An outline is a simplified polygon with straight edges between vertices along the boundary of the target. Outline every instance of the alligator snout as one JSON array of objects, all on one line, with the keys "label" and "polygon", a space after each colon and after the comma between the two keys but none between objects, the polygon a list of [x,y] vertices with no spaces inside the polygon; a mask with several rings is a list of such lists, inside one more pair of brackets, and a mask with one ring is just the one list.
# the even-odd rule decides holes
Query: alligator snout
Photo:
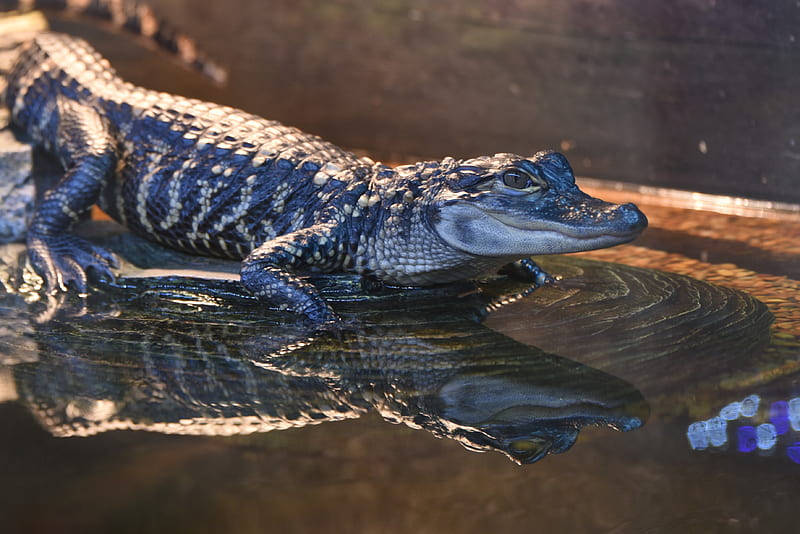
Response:
[{"label": "alligator snout", "polygon": [[620,219],[629,233],[640,232],[646,228],[648,224],[648,221],[644,213],[633,203],[627,203],[619,206],[618,210],[620,214]]}]

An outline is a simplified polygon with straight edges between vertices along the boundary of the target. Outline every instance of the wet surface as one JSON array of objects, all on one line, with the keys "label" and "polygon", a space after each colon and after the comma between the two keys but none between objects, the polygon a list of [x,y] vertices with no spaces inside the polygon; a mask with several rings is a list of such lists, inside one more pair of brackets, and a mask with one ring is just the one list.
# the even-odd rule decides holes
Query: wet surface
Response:
[{"label": "wet surface", "polygon": [[[563,277],[558,287],[535,290],[503,278],[420,291],[365,290],[350,276],[316,280],[349,323],[342,332],[309,337],[306,326],[258,306],[237,288],[232,264],[187,258],[127,235],[108,223],[94,221],[83,229],[131,260],[124,268],[132,275],[111,286],[100,284],[84,306],[67,300],[57,312],[14,292],[3,296],[2,387],[0,456],[7,483],[0,493],[13,531],[214,531],[234,525],[238,531],[261,531],[277,521],[301,531],[323,528],[407,530],[522,528],[535,516],[561,528],[575,531],[789,528],[798,475],[792,447],[800,435],[790,424],[767,450],[758,449],[755,428],[770,422],[771,403],[796,397],[797,324],[793,294],[781,293],[793,280],[634,245],[585,254],[608,261],[567,257],[541,258],[541,265]],[[694,451],[686,433],[690,424],[714,418],[724,406],[755,393],[762,399],[759,411],[726,421],[725,441]],[[20,248],[12,245],[3,250],[4,272],[14,275]],[[163,275],[180,267],[206,281]],[[714,283],[653,269],[692,271]],[[686,211],[683,218],[716,219],[711,213]],[[642,269],[606,261],[648,265]],[[494,452],[479,456],[463,448]]]},{"label": "wet surface", "polygon": [[[19,246],[2,248],[0,315],[0,509],[4,532],[256,532],[273,531],[393,532],[494,531],[642,532],[789,531],[795,530],[800,430],[795,399],[800,395],[800,219],[735,216],[671,207],[645,197],[636,199],[652,226],[635,244],[568,257],[541,258],[541,265],[563,278],[558,286],[535,291],[503,278],[420,291],[365,290],[355,278],[337,277],[316,280],[348,323],[340,333],[310,336],[303,324],[257,305],[235,285],[235,266],[175,255],[95,221],[83,229],[129,258],[126,277],[113,286],[100,284],[86,302],[66,301],[59,308],[17,292]],[[613,190],[591,192],[615,202]],[[187,274],[202,275],[204,282],[186,280]]]},{"label": "wet surface", "polygon": [[22,306],[18,295],[7,295],[3,315],[16,318],[17,326],[5,334],[0,352],[19,363],[11,367],[10,381],[22,401],[51,433],[58,436],[85,436],[118,429],[147,430],[172,434],[225,435],[265,432],[359,417],[372,410],[391,422],[401,422],[459,442],[474,450],[498,450],[517,463],[534,463],[549,453],[561,453],[571,447],[583,425],[606,426],[625,431],[641,427],[650,410],[640,393],[627,383],[594,369],[518,343],[479,324],[487,306],[527,290],[502,279],[481,285],[465,284],[412,292],[391,290],[365,295],[357,278],[341,276],[317,279],[328,299],[336,301],[346,323],[336,334],[312,333],[303,322],[289,323],[284,314],[265,312],[234,284],[223,281],[198,282],[183,278],[125,279],[92,295],[86,305],[64,302],[58,311],[46,312],[46,304]]}]

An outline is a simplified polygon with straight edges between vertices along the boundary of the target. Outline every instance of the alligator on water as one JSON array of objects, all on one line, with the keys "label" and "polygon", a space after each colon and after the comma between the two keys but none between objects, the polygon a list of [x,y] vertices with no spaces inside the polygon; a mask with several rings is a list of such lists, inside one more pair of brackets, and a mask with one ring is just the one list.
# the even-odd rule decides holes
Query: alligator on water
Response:
[{"label": "alligator on water", "polygon": [[34,214],[27,235],[29,262],[51,293],[71,287],[85,294],[88,271],[110,279],[118,260],[106,250],[79,237],[71,230],[78,218],[94,204],[138,234],[180,251],[241,260],[241,283],[262,301],[305,316],[316,324],[335,323],[338,317],[301,274],[339,272],[356,273],[393,286],[425,286],[481,276],[499,270],[541,285],[553,279],[529,259],[531,255],[565,253],[607,247],[633,240],[646,226],[647,218],[632,204],[614,205],[587,195],[577,187],[571,167],[562,154],[546,151],[528,157],[505,153],[467,159],[446,158],[393,168],[350,153],[311,134],[228,107],[140,88],[121,80],[107,61],[81,39],[62,34],[40,33],[21,47],[9,73],[5,99],[15,128],[57,158],[66,170],[58,184],[45,193]]}]

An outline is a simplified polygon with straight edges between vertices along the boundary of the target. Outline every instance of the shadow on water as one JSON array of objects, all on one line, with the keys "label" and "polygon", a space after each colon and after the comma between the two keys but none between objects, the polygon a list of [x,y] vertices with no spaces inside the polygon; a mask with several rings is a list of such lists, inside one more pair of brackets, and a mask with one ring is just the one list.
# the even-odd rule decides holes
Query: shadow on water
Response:
[{"label": "shadow on water", "polygon": [[[477,322],[494,303],[514,298],[527,287],[501,279],[478,285],[468,283],[426,290],[402,291],[384,288],[365,293],[354,276],[319,277],[316,282],[351,325],[337,335],[323,334],[309,337],[305,324],[288,322],[286,315],[262,310],[232,282],[224,280],[193,280],[177,278],[124,278],[91,294],[86,307],[66,305],[56,312],[43,312],[43,303],[24,304],[20,295],[8,293],[3,299],[3,313],[17,327],[4,333],[1,346],[16,395],[52,434],[59,436],[85,436],[120,428],[178,434],[229,435],[269,431],[358,417],[373,409],[389,422],[401,423],[458,441],[471,450],[499,450],[518,463],[529,463],[570,448],[584,425],[602,425],[626,432],[643,425],[650,409],[633,385],[598,370],[515,341]],[[120,241],[135,248],[153,246],[123,234]],[[138,256],[152,263],[155,252]]]}]

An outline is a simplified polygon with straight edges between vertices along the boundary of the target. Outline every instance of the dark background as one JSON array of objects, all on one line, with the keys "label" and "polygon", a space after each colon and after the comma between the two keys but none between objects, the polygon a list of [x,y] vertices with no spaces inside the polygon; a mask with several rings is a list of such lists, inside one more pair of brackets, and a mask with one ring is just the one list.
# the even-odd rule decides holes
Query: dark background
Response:
[{"label": "dark background", "polygon": [[800,1],[696,0],[645,3],[638,0],[539,0],[535,1],[417,0],[228,0],[224,2],[189,0],[150,0],[158,14],[198,39],[200,46],[230,70],[230,85],[216,90],[170,64],[162,71],[136,69],[137,51],[107,50],[121,73],[141,84],[219,101],[317,133],[345,147],[364,150],[380,159],[392,161],[503,152],[529,154],[549,146],[566,152],[579,175],[731,195],[800,202],[800,68]]}]

